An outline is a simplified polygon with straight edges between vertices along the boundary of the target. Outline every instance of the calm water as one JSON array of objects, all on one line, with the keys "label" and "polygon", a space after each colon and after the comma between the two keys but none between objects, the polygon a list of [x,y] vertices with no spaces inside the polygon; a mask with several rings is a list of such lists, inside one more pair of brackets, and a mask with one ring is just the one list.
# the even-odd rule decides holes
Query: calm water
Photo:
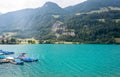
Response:
[{"label": "calm water", "polygon": [[29,56],[31,56],[39,58],[39,62],[27,63],[21,66],[21,65],[5,64],[1,64],[0,67],[0,77],[120,77],[120,45],[2,45],[1,44],[0,49],[11,51],[13,51],[17,54],[13,55],[10,56],[14,56],[20,54],[18,53],[24,52],[28,53]]}]

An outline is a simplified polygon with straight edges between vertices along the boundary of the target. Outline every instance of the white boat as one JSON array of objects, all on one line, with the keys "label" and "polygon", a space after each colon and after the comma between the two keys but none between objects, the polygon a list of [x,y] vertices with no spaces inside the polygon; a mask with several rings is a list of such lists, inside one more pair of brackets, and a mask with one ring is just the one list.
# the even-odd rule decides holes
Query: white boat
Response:
[{"label": "white boat", "polygon": [[8,60],[14,60],[14,57],[9,57],[11,56],[5,58]]}]

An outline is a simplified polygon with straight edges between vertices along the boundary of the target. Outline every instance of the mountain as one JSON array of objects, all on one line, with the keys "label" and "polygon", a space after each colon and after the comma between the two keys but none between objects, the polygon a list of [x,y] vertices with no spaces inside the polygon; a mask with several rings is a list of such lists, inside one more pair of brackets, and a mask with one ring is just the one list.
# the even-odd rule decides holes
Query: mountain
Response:
[{"label": "mountain", "polygon": [[119,43],[115,41],[117,40],[115,39],[120,39],[120,25],[119,27],[120,23],[120,11],[114,10],[112,10],[110,11],[98,13],[85,14],[77,15],[72,16],[74,17],[67,18],[69,19],[64,22],[64,27],[65,25],[66,29],[71,30],[75,32],[75,36],[74,37],[70,37],[70,35],[62,36],[60,36],[59,40],[61,41],[65,40],[63,41],[79,41],[81,43],[97,43],[108,44]]},{"label": "mountain", "polygon": [[120,7],[119,3],[120,5],[120,1],[118,0],[88,0],[84,2],[76,5],[74,6],[67,7],[64,9],[71,13],[85,12],[89,12],[93,10],[99,10],[101,8],[108,7],[112,6],[110,7]]},{"label": "mountain", "polygon": [[[48,3],[45,3],[42,7],[34,9],[25,9],[17,11],[7,13],[0,16],[0,28],[1,26],[0,31],[2,32],[6,32],[10,31],[14,32],[18,31],[16,32],[22,32],[17,34],[21,34],[17,36],[27,36],[22,34],[23,33],[25,32],[25,33],[30,35],[30,33],[35,34],[33,33],[40,32],[42,34],[43,29],[49,28],[49,27],[54,24],[57,19],[61,17],[60,16],[63,17],[61,15],[65,14],[64,9],[63,9],[60,7],[55,3],[51,2],[46,2]],[[60,17],[56,18],[55,18],[55,16],[59,16]],[[31,34],[30,38],[32,36]],[[32,33],[31,31],[32,29]]]},{"label": "mountain", "polygon": [[60,13],[64,10],[55,3],[51,2],[47,2],[41,7],[40,11],[41,10],[46,13]]},{"label": "mountain", "polygon": [[[109,39],[106,37],[112,36],[112,38],[119,38],[120,36],[115,36],[113,35],[118,35],[120,32],[118,31],[114,31],[118,28],[119,31],[119,24],[120,14],[119,16],[120,8],[120,1],[118,0],[88,0],[84,2],[76,5],[75,6],[71,6],[64,8],[62,8],[55,3],[51,2],[47,2],[41,7],[34,9],[25,9],[17,11],[11,12],[4,14],[0,15],[0,31],[1,33],[10,32],[16,32],[17,34],[12,37],[18,38],[22,38],[35,37],[36,39],[43,40],[49,40],[68,41],[76,41],[82,43],[91,43],[94,41],[100,43],[104,41],[109,41],[114,39]],[[107,29],[108,33],[104,32],[105,34],[97,34],[102,31]],[[100,40],[104,36],[107,40]],[[105,29],[104,30],[104,26],[107,26]],[[92,37],[90,38],[88,37],[92,35]],[[91,34],[86,34],[86,32],[89,33]],[[57,30],[52,30],[52,29],[56,29]],[[108,26],[109,24],[110,26],[109,28]],[[107,36],[105,36],[106,33]],[[111,25],[110,23],[111,20]],[[97,28],[98,26],[98,30]]]},{"label": "mountain", "polygon": [[[0,16],[0,20],[2,20],[0,22],[1,26],[11,26],[13,22],[13,26],[15,24],[17,27],[16,22],[19,26],[18,21],[21,21],[22,24],[21,25],[25,24],[26,26],[25,22],[27,19],[27,21],[32,18],[35,17],[42,16],[46,14],[58,14],[62,9],[58,6],[56,5],[58,4],[47,2],[43,7],[35,9],[26,9],[13,12],[8,13],[6,14],[2,14],[4,15]],[[7,24],[4,23],[7,22]],[[12,17],[12,21],[11,19]]]}]

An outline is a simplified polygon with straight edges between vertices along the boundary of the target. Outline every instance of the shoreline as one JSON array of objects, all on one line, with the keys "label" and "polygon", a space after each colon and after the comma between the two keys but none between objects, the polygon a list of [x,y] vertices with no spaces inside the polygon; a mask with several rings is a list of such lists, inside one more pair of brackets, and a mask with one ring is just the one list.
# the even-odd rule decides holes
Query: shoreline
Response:
[{"label": "shoreline", "polygon": [[45,43],[41,44],[0,44],[1,45],[44,45],[49,44],[47,45],[91,45],[89,44],[96,45],[120,45],[120,44],[107,44],[101,43],[102,44],[99,43],[95,43],[97,44],[93,43],[77,43],[79,44],[71,43],[61,43],[57,44],[57,43],[52,44],[54,43],[48,44],[48,43]]}]

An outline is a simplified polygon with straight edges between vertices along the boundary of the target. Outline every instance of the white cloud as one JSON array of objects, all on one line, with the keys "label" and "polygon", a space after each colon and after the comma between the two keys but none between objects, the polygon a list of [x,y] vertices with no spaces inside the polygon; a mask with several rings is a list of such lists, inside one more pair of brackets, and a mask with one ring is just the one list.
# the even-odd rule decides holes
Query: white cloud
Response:
[{"label": "white cloud", "polygon": [[45,2],[49,1],[57,3],[59,6],[63,7],[67,7],[68,6],[77,4],[82,2],[86,0],[0,0],[0,11],[4,13],[6,12],[18,10],[26,8],[34,8],[41,7]]}]

